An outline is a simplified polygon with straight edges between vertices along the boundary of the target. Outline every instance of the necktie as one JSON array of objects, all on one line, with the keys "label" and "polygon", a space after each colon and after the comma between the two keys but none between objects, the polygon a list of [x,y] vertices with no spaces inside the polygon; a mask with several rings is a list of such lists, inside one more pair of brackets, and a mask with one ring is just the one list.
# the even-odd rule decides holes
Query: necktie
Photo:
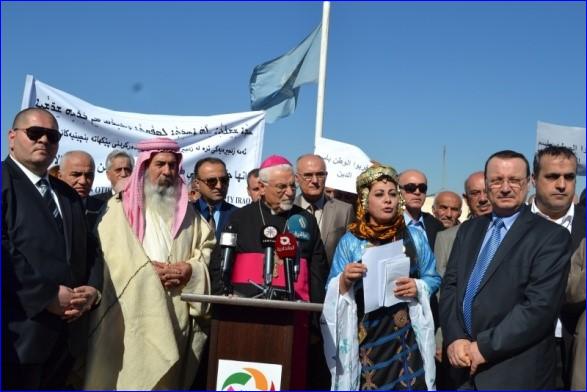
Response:
[{"label": "necktie", "polygon": [[216,227],[216,222],[214,218],[214,209],[212,206],[208,206],[209,215],[208,222],[209,224],[215,233]]},{"label": "necktie", "polygon": [[63,232],[63,222],[59,212],[58,206],[52,196],[47,180],[43,178],[37,183],[41,192],[42,196],[58,226],[61,232]]},{"label": "necktie", "polygon": [[481,251],[469,279],[466,290],[463,303],[463,315],[467,332],[471,337],[472,329],[472,304],[480,284],[487,269],[502,239],[501,236],[501,230],[504,226],[503,220],[500,218],[496,218],[493,223],[493,225],[489,239]]}]

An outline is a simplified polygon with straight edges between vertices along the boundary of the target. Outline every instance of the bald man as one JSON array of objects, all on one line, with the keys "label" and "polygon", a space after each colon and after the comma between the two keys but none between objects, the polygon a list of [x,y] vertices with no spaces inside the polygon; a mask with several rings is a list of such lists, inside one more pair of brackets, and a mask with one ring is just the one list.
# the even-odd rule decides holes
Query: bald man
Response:
[{"label": "bald man", "polygon": [[95,227],[97,219],[105,204],[104,200],[89,195],[91,191],[95,175],[95,164],[91,155],[85,151],[77,150],[65,152],[60,161],[60,168],[58,178],[65,182],[75,190],[81,198],[86,209],[86,217],[89,229],[93,231]]},{"label": "bald man", "polygon": [[422,211],[422,207],[426,199],[427,185],[427,179],[424,173],[418,170],[411,169],[403,172],[399,175],[400,190],[405,203],[404,219],[407,226],[413,225],[422,229],[425,233],[431,248],[434,247],[436,236],[438,232],[444,230],[443,224],[432,215]]},{"label": "bald man", "polygon": [[460,216],[462,211],[462,200],[459,195],[451,191],[442,191],[436,195],[432,208],[433,215],[442,223],[445,229],[458,225]]},{"label": "bald man", "polygon": [[46,174],[57,153],[61,136],[56,119],[50,112],[37,108],[29,108],[18,113],[8,134],[9,155],[2,163],[2,298],[2,389],[24,389],[29,390],[52,389],[71,389],[67,382],[74,360],[83,358],[87,343],[87,314],[100,300],[99,291],[102,287],[102,262],[95,250],[95,242],[87,229],[82,201],[76,192],[63,182]]}]

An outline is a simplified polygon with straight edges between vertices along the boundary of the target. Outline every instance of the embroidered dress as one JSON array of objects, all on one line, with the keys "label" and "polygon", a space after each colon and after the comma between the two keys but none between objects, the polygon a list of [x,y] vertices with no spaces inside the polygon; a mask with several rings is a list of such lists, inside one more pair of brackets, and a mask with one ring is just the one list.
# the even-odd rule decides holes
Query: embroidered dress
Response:
[{"label": "embroidered dress", "polygon": [[[402,303],[389,307],[380,308],[365,315],[363,307],[363,292],[360,280],[353,286],[358,318],[358,335],[360,370],[360,390],[387,390],[391,389],[402,390],[427,390],[427,386],[422,355],[410,317],[407,303]],[[440,284],[440,278],[436,272],[434,258],[425,238],[417,229],[409,228],[397,236],[403,238],[407,254],[411,260],[410,277],[422,280],[432,293],[436,291]],[[357,238],[351,232],[342,237],[335,253],[329,279],[339,276],[347,263],[360,260],[365,248],[370,245],[368,241]]]}]

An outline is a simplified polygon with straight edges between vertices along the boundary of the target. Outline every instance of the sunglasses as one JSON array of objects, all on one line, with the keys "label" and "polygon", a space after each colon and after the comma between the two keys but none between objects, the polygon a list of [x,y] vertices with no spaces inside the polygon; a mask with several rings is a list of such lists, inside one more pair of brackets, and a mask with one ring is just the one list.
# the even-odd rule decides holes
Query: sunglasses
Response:
[{"label": "sunglasses", "polygon": [[219,181],[223,187],[229,183],[229,179],[228,175],[223,177],[213,178],[204,179],[200,179],[198,180],[204,183],[210,188],[215,188]]},{"label": "sunglasses", "polygon": [[45,135],[47,136],[47,140],[51,143],[54,144],[58,143],[62,136],[58,130],[39,126],[32,126],[27,128],[13,128],[14,132],[20,130],[25,131],[28,138],[32,141],[37,141]]},{"label": "sunglasses", "polygon": [[422,183],[418,184],[413,183],[409,183],[399,187],[409,193],[413,193],[417,190],[418,190],[422,193],[426,193],[428,188],[427,189],[427,184]]}]

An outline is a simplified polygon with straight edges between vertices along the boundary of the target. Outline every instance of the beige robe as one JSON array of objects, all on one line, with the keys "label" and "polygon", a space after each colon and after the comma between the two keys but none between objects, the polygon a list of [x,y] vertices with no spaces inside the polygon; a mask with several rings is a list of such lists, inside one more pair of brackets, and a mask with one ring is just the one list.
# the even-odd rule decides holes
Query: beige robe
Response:
[{"label": "beige robe", "polygon": [[[576,303],[585,301],[586,297],[585,286],[585,239],[583,239],[571,259],[571,266],[566,291],[568,303]],[[585,390],[586,386],[585,369],[585,335],[586,331],[585,314],[585,310],[580,317],[576,327],[573,345],[573,358],[571,388],[573,390]]]},{"label": "beige robe", "polygon": [[[199,303],[188,303],[180,300],[181,289],[168,290],[163,287],[141,244],[132,231],[124,214],[121,201],[117,196],[109,200],[105,213],[98,224],[97,230],[104,255],[104,284],[101,304],[93,313],[90,329],[90,337],[85,376],[85,389],[124,389],[139,390],[162,389],[188,389],[195,376],[207,334],[202,328],[207,308]],[[187,261],[192,266],[192,278],[182,290],[189,293],[210,294],[210,282],[208,267],[210,256],[215,243],[215,237],[209,226],[192,207],[188,206],[185,218],[177,236],[172,244],[169,262]]]}]

